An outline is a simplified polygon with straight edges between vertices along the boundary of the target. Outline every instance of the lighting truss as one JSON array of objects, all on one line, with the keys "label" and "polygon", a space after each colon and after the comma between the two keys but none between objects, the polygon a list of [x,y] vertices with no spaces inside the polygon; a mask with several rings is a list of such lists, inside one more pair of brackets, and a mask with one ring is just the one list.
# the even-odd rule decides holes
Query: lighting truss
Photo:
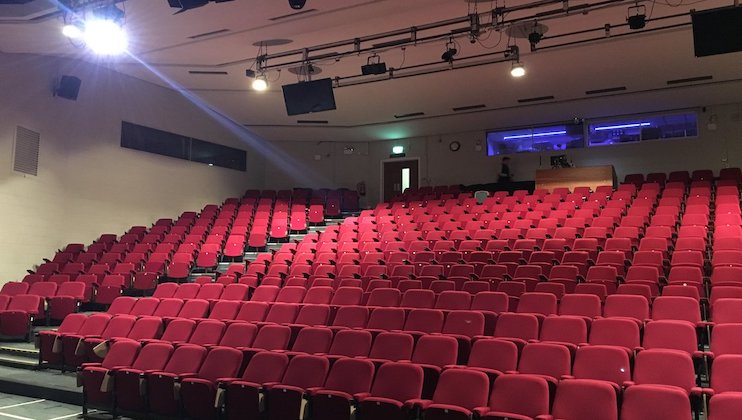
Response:
[{"label": "lighting truss", "polygon": [[[522,25],[526,22],[541,22],[566,18],[573,15],[611,8],[624,8],[628,5],[635,5],[637,0],[598,0],[592,3],[569,6],[568,0],[537,0],[537,1],[510,7],[498,7],[483,13],[474,12],[461,17],[313,46],[268,54],[259,54],[254,62],[258,71],[280,70],[328,59],[341,59],[365,54],[376,55],[392,50],[453,39],[467,39],[473,43],[486,31],[505,31],[512,26]],[[464,55],[460,52],[451,63],[443,63],[438,60],[395,68],[388,68],[384,74],[353,74],[334,77],[335,87],[362,84],[505,62],[519,62],[521,57],[515,45],[497,51],[488,51],[482,54]],[[689,12],[647,19],[647,22],[664,23],[664,25],[652,25],[650,29],[630,30],[622,10],[623,22],[616,24],[607,24],[583,30],[554,34],[541,34],[538,46],[532,45],[531,53],[546,50],[615,39],[638,34],[673,29],[690,25],[690,20],[676,23],[667,20],[689,18]],[[508,18],[515,12],[530,11],[515,18]],[[549,11],[542,9],[552,6]]]}]

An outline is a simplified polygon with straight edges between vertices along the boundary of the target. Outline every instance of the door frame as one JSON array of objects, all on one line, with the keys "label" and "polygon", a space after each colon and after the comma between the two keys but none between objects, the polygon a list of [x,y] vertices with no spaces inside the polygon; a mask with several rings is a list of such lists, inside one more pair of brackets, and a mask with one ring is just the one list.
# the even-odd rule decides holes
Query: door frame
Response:
[{"label": "door frame", "polygon": [[420,157],[400,157],[396,158],[392,158],[382,159],[380,162],[380,180],[379,203],[384,203],[384,164],[390,162],[398,162],[413,161],[417,161],[418,169],[418,188],[420,187],[421,181],[421,170]]}]

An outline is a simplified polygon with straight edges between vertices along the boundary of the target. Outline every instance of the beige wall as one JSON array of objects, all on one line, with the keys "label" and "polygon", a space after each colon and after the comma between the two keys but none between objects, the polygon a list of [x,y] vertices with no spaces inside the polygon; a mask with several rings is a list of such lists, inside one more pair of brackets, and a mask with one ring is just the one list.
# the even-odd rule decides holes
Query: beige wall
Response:
[{"label": "beige wall", "polygon": [[[89,243],[103,232],[121,233],[133,224],[149,225],[160,217],[175,217],[185,210],[198,210],[206,203],[223,201],[226,197],[240,195],[247,188],[262,186],[265,172],[263,161],[244,141],[254,141],[209,116],[174,90],[162,88],[91,64],[37,56],[0,54],[0,205],[0,283],[21,278],[27,269],[53,255],[56,249],[70,242]],[[242,172],[121,148],[119,144],[122,120],[248,150],[248,172]],[[38,176],[25,176],[12,171],[13,138],[18,125],[41,133]],[[54,79],[61,74],[75,75],[83,80],[78,101],[52,97]]]},{"label": "beige wall", "polygon": [[[407,158],[420,158],[421,185],[434,185],[487,183],[496,181],[500,158],[486,156],[485,130],[369,143],[340,143],[282,142],[275,143],[295,160],[307,166],[315,173],[329,180],[325,185],[351,187],[362,180],[367,182],[368,195],[362,204],[372,206],[378,201],[380,194],[380,181],[381,161],[388,158],[393,145],[405,145]],[[710,168],[716,171],[725,166],[742,166],[742,103],[727,105],[709,105],[699,114],[700,136],[692,139],[667,141],[651,141],[640,144],[608,146],[596,148],[570,150],[567,154],[577,166],[613,164],[620,180],[628,173],[668,172],[673,170]],[[524,153],[512,155],[512,166],[516,180],[533,180],[537,169],[549,167],[549,156],[554,153]],[[284,173],[274,169],[266,180],[269,188],[282,188],[297,184]],[[565,116],[541,114],[531,111],[532,123],[556,121]],[[463,145],[458,152],[450,152],[448,146],[454,139]],[[710,132],[706,125],[713,115],[717,128]],[[353,155],[343,155],[343,148],[350,145],[355,150]],[[512,119],[525,125],[524,115]],[[474,150],[478,142],[483,146],[481,151]],[[313,160],[316,154],[322,155],[320,161]]]}]

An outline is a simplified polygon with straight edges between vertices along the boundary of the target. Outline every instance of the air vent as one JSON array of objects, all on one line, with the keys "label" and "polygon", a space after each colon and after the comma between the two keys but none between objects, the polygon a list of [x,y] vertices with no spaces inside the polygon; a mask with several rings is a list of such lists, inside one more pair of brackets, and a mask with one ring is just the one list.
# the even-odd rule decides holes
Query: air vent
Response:
[{"label": "air vent", "polygon": [[666,81],[667,85],[671,85],[689,83],[702,81],[711,80],[713,79],[713,76],[709,75],[705,76],[701,76],[689,78],[679,79]]},{"label": "air vent", "polygon": [[200,71],[193,70],[189,71],[189,74],[200,75],[228,75],[228,72],[224,71]]},{"label": "air vent", "polygon": [[394,118],[399,119],[414,117],[420,116],[424,116],[426,114],[423,112],[415,112],[413,113],[404,114],[398,115],[394,114]]},{"label": "air vent", "polygon": [[297,123],[300,124],[327,124],[330,123],[326,120],[297,120]]},{"label": "air vent", "polygon": [[194,35],[187,38],[193,39],[197,39],[211,36],[223,33],[229,32],[231,30],[229,29],[219,29],[221,30],[217,30]]},{"label": "air vent", "polygon": [[486,108],[486,105],[482,104],[477,104],[479,105],[471,105],[469,106],[455,107],[451,109],[455,112],[467,111],[477,109]]},{"label": "air vent", "polygon": [[584,93],[587,95],[592,95],[609,93],[623,91],[627,90],[626,86],[622,86],[620,87],[605,88],[603,89],[589,90]]},{"label": "air vent", "polygon": [[541,97],[528,98],[522,99],[518,99],[518,103],[526,103],[542,101],[551,100],[555,99],[555,97],[553,96],[543,96]]},{"label": "air vent", "polygon": [[13,169],[17,172],[30,175],[37,176],[39,156],[40,134],[17,125],[14,149],[14,154]]},{"label": "air vent", "polygon": [[278,16],[271,18],[267,19],[273,22],[291,18],[302,15],[317,11],[317,9],[308,9],[297,12],[285,15]]}]

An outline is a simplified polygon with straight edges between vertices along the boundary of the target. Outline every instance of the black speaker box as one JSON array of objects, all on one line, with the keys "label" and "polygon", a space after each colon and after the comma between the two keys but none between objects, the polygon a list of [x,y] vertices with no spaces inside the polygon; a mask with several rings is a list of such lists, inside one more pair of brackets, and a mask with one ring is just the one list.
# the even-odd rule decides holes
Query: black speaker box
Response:
[{"label": "black speaker box", "polygon": [[61,77],[61,78],[57,87],[55,91],[55,95],[66,99],[75,100],[77,99],[81,85],[81,81],[79,78],[72,76],[65,75]]}]

